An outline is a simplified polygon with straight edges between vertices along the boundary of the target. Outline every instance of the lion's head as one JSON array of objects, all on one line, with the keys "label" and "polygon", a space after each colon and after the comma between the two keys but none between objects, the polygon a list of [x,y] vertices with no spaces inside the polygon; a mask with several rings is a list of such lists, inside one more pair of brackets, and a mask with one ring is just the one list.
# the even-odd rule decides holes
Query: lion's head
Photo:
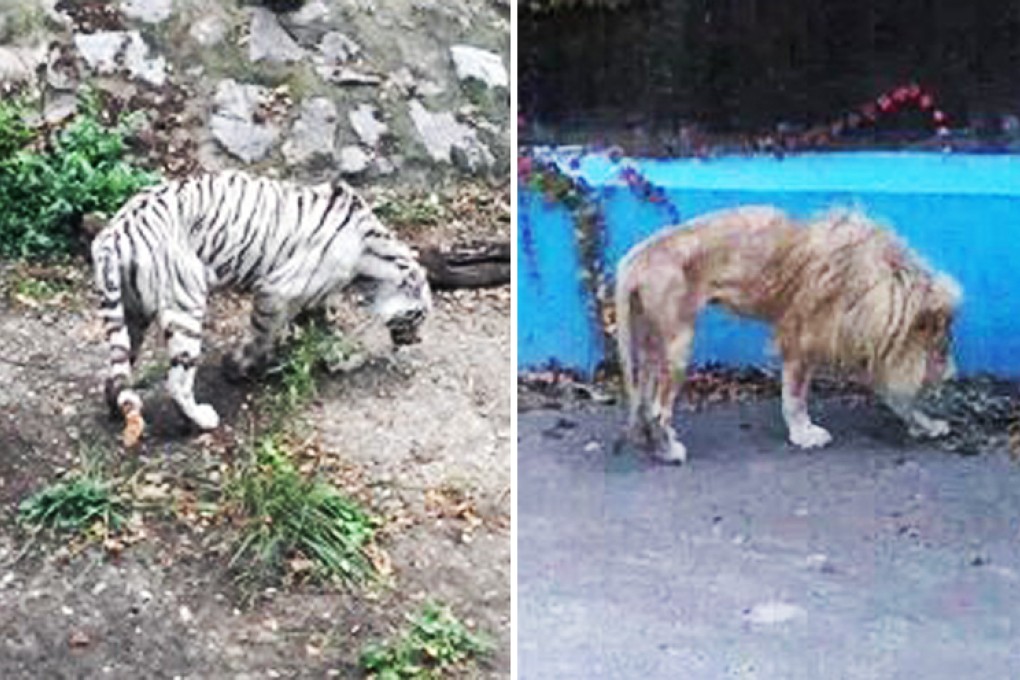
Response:
[{"label": "lion's head", "polygon": [[953,374],[954,366],[951,354],[952,325],[962,297],[959,285],[950,276],[935,271],[893,233],[859,211],[833,211],[813,220],[784,255],[783,270],[798,280],[785,288],[792,292],[785,313],[777,323],[777,338],[782,348],[808,358],[864,372],[877,387],[905,395],[915,395],[922,387],[939,382]]}]

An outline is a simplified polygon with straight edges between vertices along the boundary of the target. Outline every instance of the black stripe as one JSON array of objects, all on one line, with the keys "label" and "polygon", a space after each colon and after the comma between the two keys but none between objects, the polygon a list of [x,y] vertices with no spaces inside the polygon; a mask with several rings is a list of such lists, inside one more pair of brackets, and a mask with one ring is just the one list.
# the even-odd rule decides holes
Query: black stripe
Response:
[{"label": "black stripe", "polygon": [[180,353],[171,358],[170,363],[171,368],[184,367],[182,368],[189,369],[194,367],[196,363],[195,357],[193,357],[187,353]]}]

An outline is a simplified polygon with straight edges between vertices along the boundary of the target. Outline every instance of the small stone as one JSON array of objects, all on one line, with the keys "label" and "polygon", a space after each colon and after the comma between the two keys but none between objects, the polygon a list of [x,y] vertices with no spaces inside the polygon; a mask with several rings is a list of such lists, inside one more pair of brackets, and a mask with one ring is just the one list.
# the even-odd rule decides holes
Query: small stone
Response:
[{"label": "small stone", "polygon": [[805,618],[807,613],[802,607],[781,601],[771,601],[758,604],[743,613],[748,622],[759,625],[772,625]]},{"label": "small stone", "polygon": [[376,147],[381,139],[389,130],[387,124],[377,119],[377,108],[367,104],[361,104],[349,112],[348,117],[352,127],[362,143],[370,147]]},{"label": "small stone", "polygon": [[192,622],[194,618],[194,616],[189,607],[185,605],[181,605],[179,609],[179,615],[182,622],[186,625]]},{"label": "small stone", "polygon": [[250,26],[249,51],[249,57],[251,61],[256,62],[263,60],[280,63],[299,61],[304,58],[305,52],[283,28],[273,13],[265,8],[256,7],[252,10],[252,18]]},{"label": "small stone", "polygon": [[377,85],[382,82],[382,78],[376,75],[364,72],[344,66],[336,66],[325,64],[316,67],[316,72],[324,79],[333,83],[343,85]]},{"label": "small stone", "polygon": [[476,79],[488,87],[509,88],[509,76],[500,56],[493,52],[466,45],[454,45],[450,49],[457,77],[461,80]]},{"label": "small stone", "polygon": [[356,42],[344,34],[334,31],[330,31],[324,35],[320,42],[319,49],[323,58],[330,64],[344,64],[352,60],[360,54],[361,48]]},{"label": "small stone", "polygon": [[217,108],[210,121],[210,128],[215,138],[228,152],[242,160],[249,163],[261,160],[267,156],[279,134],[278,127],[269,123],[255,123],[254,115],[260,103],[267,95],[266,89],[256,85],[239,84],[232,79],[225,79],[218,84],[214,102]]},{"label": "small stone", "polygon": [[77,112],[78,104],[78,97],[74,95],[65,94],[59,95],[47,100],[43,113],[43,117],[46,122],[51,125],[55,125],[71,117]]},{"label": "small stone", "polygon": [[388,78],[387,84],[398,92],[404,96],[409,96],[415,93],[417,86],[416,79],[412,72],[408,67],[404,66],[391,73]]},{"label": "small stone", "polygon": [[103,31],[89,34],[75,34],[74,39],[75,46],[90,69],[100,74],[111,74],[121,69],[121,61],[131,77],[138,78],[158,87],[166,83],[166,60],[161,56],[149,58],[149,49],[138,31]]},{"label": "small stone", "polygon": [[490,166],[495,162],[492,152],[478,139],[475,130],[457,121],[451,112],[434,113],[425,108],[418,100],[412,100],[410,104],[410,116],[429,155],[435,161],[451,163],[456,162],[471,171]]},{"label": "small stone", "polygon": [[148,23],[160,23],[170,17],[172,12],[172,0],[125,0],[121,4],[121,10],[126,17],[139,20]]},{"label": "small stone", "polygon": [[209,47],[220,43],[226,35],[228,28],[227,22],[221,17],[217,15],[209,15],[198,20],[192,24],[189,30],[189,36],[203,47]]},{"label": "small stone", "polygon": [[344,146],[340,151],[339,156],[339,168],[341,173],[345,175],[356,175],[362,173],[368,168],[371,157],[364,150],[357,146]]},{"label": "small stone", "polygon": [[315,159],[332,160],[334,156],[334,140],[338,114],[335,104],[329,99],[322,97],[316,97],[303,101],[300,115],[292,127],[290,139],[283,145],[282,152],[288,165],[298,165]]}]

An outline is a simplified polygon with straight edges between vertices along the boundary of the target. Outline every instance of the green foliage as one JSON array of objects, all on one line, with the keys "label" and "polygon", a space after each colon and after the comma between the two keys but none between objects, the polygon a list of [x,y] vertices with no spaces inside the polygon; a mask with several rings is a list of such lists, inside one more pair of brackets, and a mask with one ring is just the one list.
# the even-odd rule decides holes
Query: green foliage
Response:
[{"label": "green foliage", "polygon": [[94,97],[85,96],[80,112],[65,128],[42,139],[33,139],[35,134],[24,122],[28,108],[25,102],[0,102],[0,256],[25,258],[54,256],[71,252],[74,242],[74,228],[83,215],[93,212],[112,214],[133,194],[157,180],[157,176],[133,166],[124,159],[127,123],[121,120],[114,128],[103,125],[99,119],[99,105]]},{"label": "green foliage", "polygon": [[384,198],[373,208],[373,212],[383,221],[397,230],[406,229],[412,229],[439,225],[444,218],[444,211],[436,196],[407,196],[395,195]]},{"label": "green foliage", "polygon": [[283,574],[289,560],[304,560],[310,562],[313,576],[325,580],[334,579],[348,583],[362,583],[374,575],[374,567],[367,551],[373,540],[377,521],[326,481],[305,478],[290,460],[288,453],[276,437],[267,436],[256,442],[253,460],[232,484],[229,493],[243,519],[243,527],[229,567],[238,569],[241,586],[254,586],[278,580]]},{"label": "green foliage", "polygon": [[92,473],[86,473],[41,489],[19,505],[19,520],[24,524],[35,529],[51,529],[59,532],[76,533],[85,533],[98,524],[108,530],[118,530],[126,518],[126,506],[111,490],[111,485]]},{"label": "green foliage", "polygon": [[355,351],[350,341],[336,334],[322,322],[313,320],[297,327],[294,334],[282,351],[280,363],[272,372],[278,375],[280,382],[266,395],[274,421],[271,425],[272,430],[279,430],[285,421],[317,394],[316,371],[324,366],[331,366],[342,363]]},{"label": "green foliage", "polygon": [[27,108],[23,102],[16,100],[0,103],[0,158],[7,158],[23,147],[31,140],[33,133],[24,121]]},{"label": "green foliage", "polygon": [[52,299],[61,294],[70,290],[70,286],[67,284],[58,280],[53,280],[38,278],[18,278],[13,287],[15,294],[35,301],[44,302]]},{"label": "green foliage", "polygon": [[383,680],[398,680],[406,678],[426,680],[440,677],[473,661],[476,656],[488,653],[492,648],[491,642],[472,632],[452,614],[448,608],[429,602],[415,618],[408,617],[410,628],[393,641],[368,645],[362,652],[360,659],[361,666],[369,676]]}]

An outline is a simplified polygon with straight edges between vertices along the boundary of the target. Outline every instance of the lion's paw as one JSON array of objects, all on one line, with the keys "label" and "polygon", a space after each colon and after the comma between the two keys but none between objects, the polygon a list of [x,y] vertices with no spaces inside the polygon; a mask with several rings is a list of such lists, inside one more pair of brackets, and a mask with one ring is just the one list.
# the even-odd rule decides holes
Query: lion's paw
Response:
[{"label": "lion's paw", "polygon": [[926,418],[923,422],[916,423],[909,428],[910,435],[916,438],[939,438],[948,435],[950,431],[950,426],[948,422],[943,420]]},{"label": "lion's paw", "polygon": [[789,436],[791,443],[803,449],[823,447],[832,441],[832,437],[830,433],[823,428],[812,423],[790,430]]},{"label": "lion's paw", "polygon": [[658,460],[665,463],[682,464],[686,462],[687,456],[687,451],[685,446],[680,442],[671,438],[666,446],[658,447],[655,451],[655,455]]}]

